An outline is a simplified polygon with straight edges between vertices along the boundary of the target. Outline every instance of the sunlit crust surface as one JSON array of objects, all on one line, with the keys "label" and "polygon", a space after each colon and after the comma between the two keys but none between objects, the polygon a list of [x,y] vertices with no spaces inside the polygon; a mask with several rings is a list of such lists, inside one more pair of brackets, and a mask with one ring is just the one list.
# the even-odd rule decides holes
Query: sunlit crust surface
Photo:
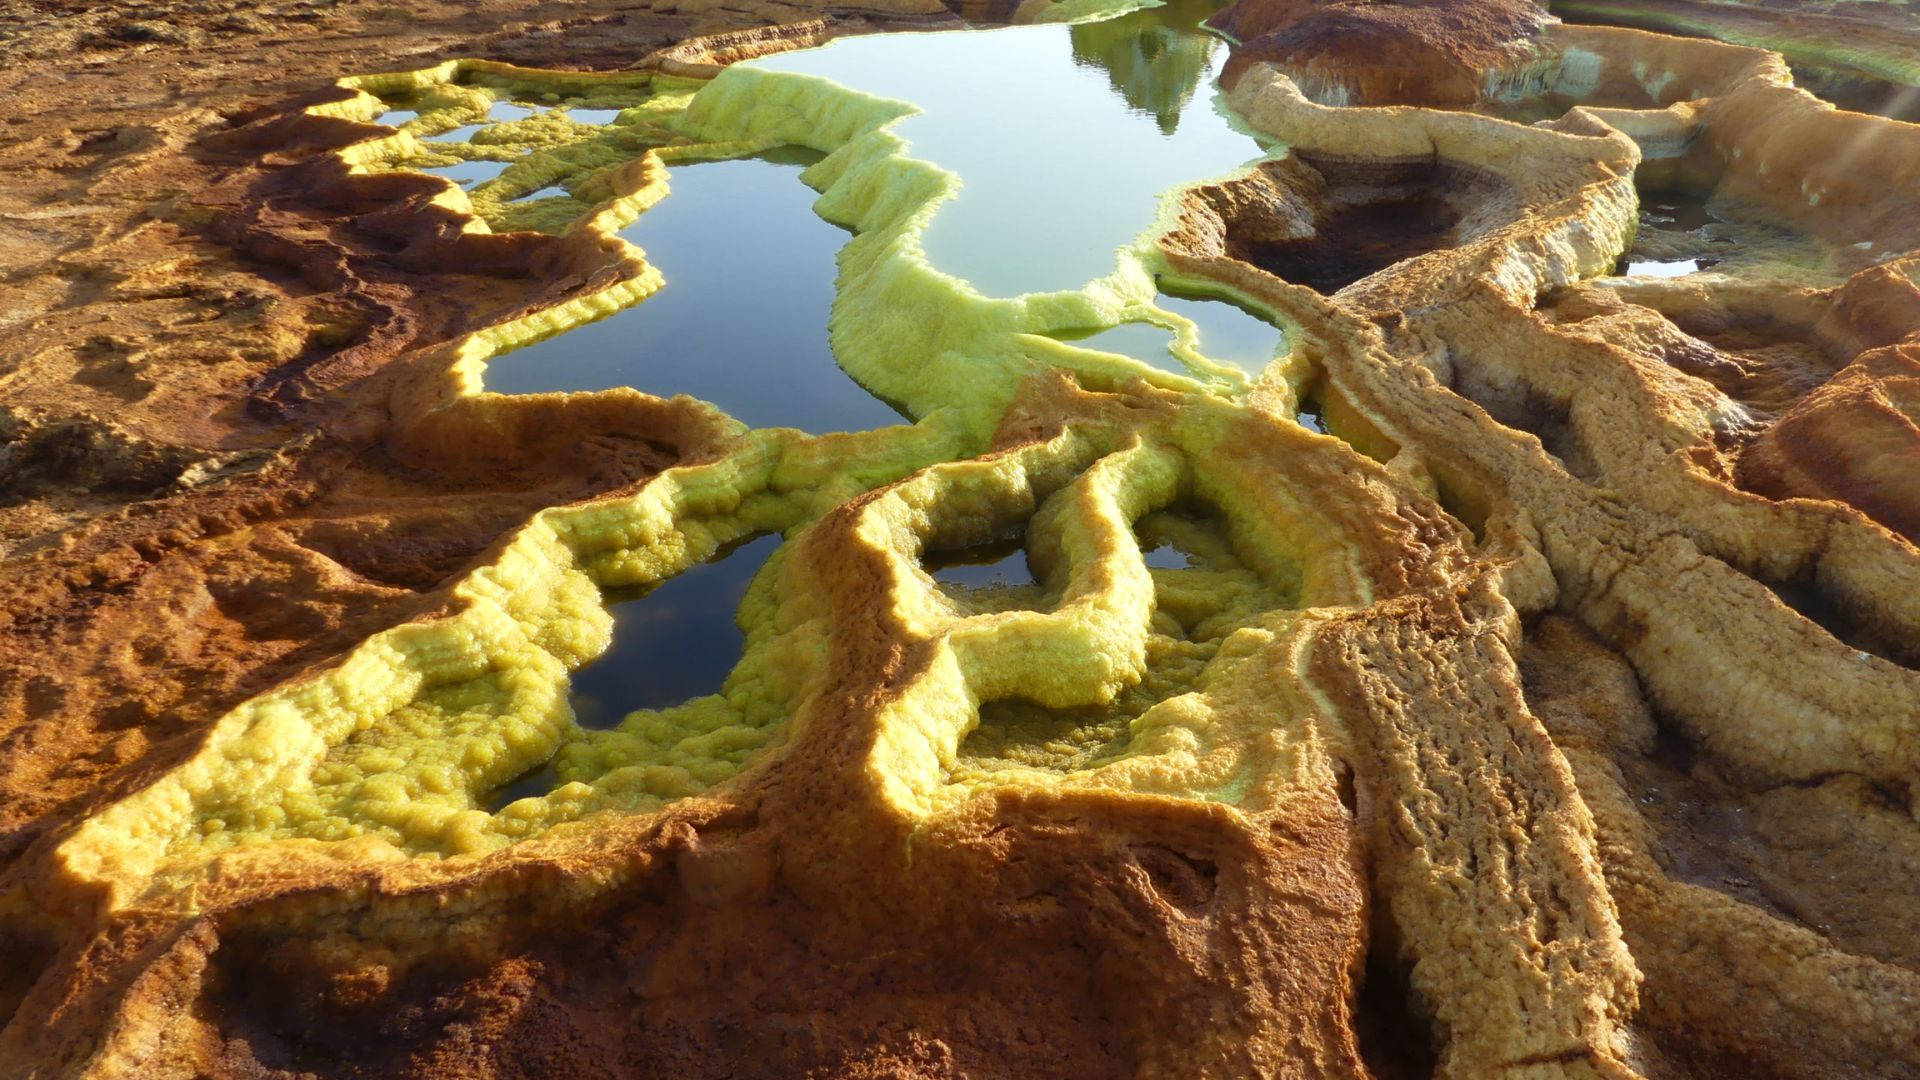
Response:
[{"label": "sunlit crust surface", "polygon": [[[0,888],[0,1051],[8,1075],[1888,1076],[1920,1073],[1920,126],[1838,111],[1797,87],[1774,52],[1488,11],[1513,30],[1469,55],[1436,58],[1431,98],[1364,72],[1252,49],[1230,65],[1227,97],[1251,126],[1291,151],[1172,194],[1110,277],[1052,295],[988,299],[926,263],[918,242],[956,178],[915,158],[889,127],[906,107],[736,61],[833,36],[828,22],[694,40],[598,75],[466,61],[345,81],[328,99],[219,137],[233,158],[308,155],[199,202],[210,230],[402,322],[434,313],[405,349],[340,339],[263,380],[254,407],[289,423],[333,394],[373,394],[382,407],[335,416],[350,483],[287,450],[238,492],[189,485],[158,503],[157,527],[191,539],[193,602],[93,630],[128,642],[113,672],[52,655],[36,675],[82,686],[186,665],[211,619],[243,622],[235,641],[291,641],[307,651],[100,785],[32,801]],[[635,390],[507,397],[487,391],[514,348],[644,300],[669,280],[617,231],[670,195],[669,165],[802,145],[827,154],[803,178],[851,237],[840,257],[834,352],[847,373],[914,419],[863,433],[751,429],[692,399]],[[742,539],[781,534],[740,609],[741,661],[718,694],[581,730],[568,703],[568,674],[608,648],[607,599],[688,569]],[[1264,314],[1288,347],[1256,378],[1195,358],[1183,375],[1055,338],[1150,311],[1157,288],[1209,292]],[[1674,278],[1617,273],[1634,258],[1689,259],[1689,233],[1640,220],[1643,195],[1703,198],[1745,241],[1716,265]],[[35,556],[34,609],[85,625],[88,574],[115,581],[107,542],[84,536]],[[953,588],[928,571],[941,553],[1022,537],[1034,582],[1018,589]],[[110,757],[112,722],[27,706],[10,739]],[[432,144],[500,98],[549,93],[620,118],[595,128],[553,113]],[[466,191],[415,171],[450,159],[510,160],[498,179]],[[506,784],[552,761],[547,792],[493,805]],[[420,102],[397,130],[370,125],[386,97]],[[217,669],[282,660],[294,646],[235,651]],[[1171,542],[1186,568],[1150,567],[1141,552]],[[99,527],[119,545],[138,545],[138,517]],[[1227,12],[1273,41],[1280,17]],[[443,276],[466,310],[421,300]],[[192,506],[196,525],[167,516],[168,499]]]}]

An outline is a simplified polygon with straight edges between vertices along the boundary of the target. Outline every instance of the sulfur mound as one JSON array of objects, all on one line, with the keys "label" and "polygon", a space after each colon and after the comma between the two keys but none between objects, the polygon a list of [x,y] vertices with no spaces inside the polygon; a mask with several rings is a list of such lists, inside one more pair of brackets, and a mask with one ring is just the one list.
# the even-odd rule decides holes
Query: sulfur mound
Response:
[{"label": "sulfur mound", "polygon": [[[1245,165],[1168,191],[1102,277],[1058,291],[997,298],[942,269],[929,227],[966,184],[908,138],[919,107],[759,60],[855,31],[953,25],[909,3],[878,26],[837,17],[688,37],[600,72],[468,58],[362,76],[193,143],[229,171],[190,200],[195,243],[279,269],[274,291],[213,295],[192,265],[146,270],[102,254],[78,311],[188,305],[273,364],[244,381],[240,354],[179,374],[153,338],[43,347],[17,387],[149,385],[161,404],[67,419],[37,398],[1,413],[16,586],[1,668],[0,1074],[11,1076],[1108,1076],[1795,1077],[1920,1075],[1920,825],[1920,127],[1819,102],[1770,50],[1550,19],[1530,5],[1240,3],[1217,17],[1239,37],[1220,101],[1251,132]],[[649,390],[502,394],[499,373],[588,324],[640,312],[690,276],[629,240],[701,162],[798,161],[818,215],[845,228],[826,324],[838,372],[900,412],[895,425],[822,434],[746,426],[714,403]],[[1185,6],[1024,33],[1171,139],[1218,56]],[[717,668],[711,685],[660,699],[585,693],[638,625],[661,663]],[[1228,304],[1279,342],[1263,368],[1224,363],[1202,304]],[[1108,333],[1148,327],[1178,366],[1108,351]],[[713,573],[732,637],[673,590]],[[1068,0],[1019,7],[1022,21],[1114,15]],[[761,289],[720,312],[739,319],[786,298]],[[231,382],[226,414],[186,408]]]}]

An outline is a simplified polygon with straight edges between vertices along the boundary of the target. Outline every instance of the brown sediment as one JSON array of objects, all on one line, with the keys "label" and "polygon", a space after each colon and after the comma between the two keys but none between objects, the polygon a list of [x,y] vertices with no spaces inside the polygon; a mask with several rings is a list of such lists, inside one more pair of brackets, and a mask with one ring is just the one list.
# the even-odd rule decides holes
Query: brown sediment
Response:
[{"label": "brown sediment", "polygon": [[[1292,154],[1186,193],[1157,245],[1164,269],[1283,319],[1293,349],[1239,399],[1039,368],[1020,380],[979,446],[932,424],[811,440],[746,432],[705,404],[626,391],[507,399],[478,391],[475,332],[647,281],[648,265],[598,231],[489,233],[437,179],[353,172],[335,153],[368,137],[354,121],[233,104],[240,125],[179,113],[25,173],[45,200],[102,199],[76,219],[9,212],[25,319],[8,328],[4,537],[11,599],[0,651],[0,1072],[9,1075],[1075,1075],[1828,1076],[1920,1073],[1920,960],[1906,931],[1920,857],[1911,783],[1920,760],[1920,491],[1915,491],[1920,129],[1821,105],[1768,52],[1602,27],[1549,27],[1530,6],[1237,5],[1233,104]],[[777,717],[754,748],[705,779],[689,756],[630,765],[642,797],[570,779],[547,809],[382,819],[406,798],[353,794],[304,819],[314,764],[272,755],[306,736],[298,712],[360,708],[344,667],[481,619],[462,673],[354,715],[359,725],[455,723],[500,682],[548,686],[591,652],[602,590],[655,581],[735,539],[773,530],[787,538],[742,610],[757,614],[735,696]],[[623,68],[672,40],[641,69],[685,76],[838,32],[941,18],[917,9],[748,30],[773,14],[690,9],[503,30],[475,51],[526,64],[584,55]],[[1686,279],[1619,278],[1646,192],[1678,188],[1790,239]],[[925,553],[1019,535],[1040,587],[1017,605],[937,588]],[[1135,528],[1199,508],[1199,566],[1149,571]],[[1009,702],[1042,733],[1016,753],[967,751],[982,719]],[[1561,114],[1532,128],[1473,114],[1494,84]],[[480,33],[454,10],[377,43]],[[609,180],[616,200],[658,183],[652,152]],[[158,85],[166,51],[127,58],[133,87]],[[104,42],[166,41],[89,14]],[[1322,406],[1331,439],[1293,422],[1306,397]],[[1326,107],[1336,82],[1356,101],[1433,109]],[[309,47],[284,42],[247,62],[283,64]],[[463,759],[457,780],[507,780]]]},{"label": "brown sediment", "polygon": [[1329,104],[1470,104],[1479,98],[1486,72],[1530,58],[1549,19],[1543,7],[1529,0],[1473,0],[1464,3],[1421,0],[1381,4],[1360,2],[1312,3],[1240,0],[1211,17],[1208,23],[1239,41],[1222,77],[1230,86],[1248,66],[1271,63],[1288,72],[1308,96]]}]

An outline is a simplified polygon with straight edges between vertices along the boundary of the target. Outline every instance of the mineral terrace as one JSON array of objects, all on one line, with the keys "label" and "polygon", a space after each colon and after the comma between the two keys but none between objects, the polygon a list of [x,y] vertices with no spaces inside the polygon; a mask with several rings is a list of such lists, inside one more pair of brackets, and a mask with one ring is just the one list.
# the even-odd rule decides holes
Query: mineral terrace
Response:
[{"label": "mineral terrace", "polygon": [[1236,1],[790,0],[0,0],[0,1077],[1920,1077],[1920,124],[1920,9],[1905,0]]}]

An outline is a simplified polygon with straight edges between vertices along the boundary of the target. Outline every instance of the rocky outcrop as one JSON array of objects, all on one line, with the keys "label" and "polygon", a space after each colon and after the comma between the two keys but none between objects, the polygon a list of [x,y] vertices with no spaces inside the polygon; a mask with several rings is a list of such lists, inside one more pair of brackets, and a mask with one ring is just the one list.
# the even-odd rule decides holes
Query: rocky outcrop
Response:
[{"label": "rocky outcrop", "polygon": [[[1558,27],[1517,6],[1245,7],[1230,104],[1289,153],[1182,191],[1109,279],[1042,299],[984,298],[926,261],[921,233],[963,179],[924,166],[892,129],[907,105],[728,62],[845,30],[825,23],[681,41],[637,66],[592,73],[468,59],[347,80],[293,109],[192,140],[196,160],[226,163],[181,202],[200,251],[242,252],[273,289],[208,288],[196,269],[92,256],[101,311],[161,303],[173,332],[34,351],[1,426],[14,506],[0,770],[0,1072],[20,1076],[519,1075],[1843,1076],[1920,1072],[1920,962],[1906,929],[1916,887],[1920,597],[1912,488],[1917,128],[1821,104],[1767,51],[1602,27]],[[667,279],[620,231],[668,194],[667,164],[786,145],[828,152],[808,173],[822,215],[848,226],[831,326],[838,363],[909,419],[865,433],[746,428],[708,404],[629,389],[505,397],[486,384],[517,347],[645,301]],[[779,537],[737,608],[744,646],[719,692],[587,729],[569,702],[572,675],[609,649],[613,605],[753,539]],[[1160,289],[1228,297],[1286,332],[1286,348],[1259,373],[1168,372],[1058,336],[1151,309]],[[1188,92],[1189,57],[1081,31],[1061,42],[1142,79],[1147,113]],[[540,95],[623,110],[606,126],[555,118],[427,146],[506,97]],[[938,571],[984,547],[1023,549],[1032,582],[958,587]],[[499,183],[469,192],[408,167],[435,157],[512,160]],[[61,416],[45,406],[78,370],[73,394],[126,393],[124,415]],[[192,309],[236,347],[187,369]],[[559,180],[567,194],[527,230],[510,203]],[[369,123],[403,93],[427,108],[393,129]],[[1691,258],[1712,264],[1663,279],[1635,266]],[[164,144],[140,168],[186,170]]]},{"label": "rocky outcrop", "polygon": [[1222,80],[1231,84],[1250,64],[1270,63],[1285,71],[1309,98],[1329,105],[1386,105],[1393,104],[1468,105],[1478,100],[1488,72],[1527,61],[1536,51],[1537,39],[1550,20],[1543,7],[1529,0],[1475,0],[1463,3],[1428,0],[1388,3],[1358,2],[1274,2],[1270,0],[1238,0],[1211,17],[1208,22],[1238,42]]}]

